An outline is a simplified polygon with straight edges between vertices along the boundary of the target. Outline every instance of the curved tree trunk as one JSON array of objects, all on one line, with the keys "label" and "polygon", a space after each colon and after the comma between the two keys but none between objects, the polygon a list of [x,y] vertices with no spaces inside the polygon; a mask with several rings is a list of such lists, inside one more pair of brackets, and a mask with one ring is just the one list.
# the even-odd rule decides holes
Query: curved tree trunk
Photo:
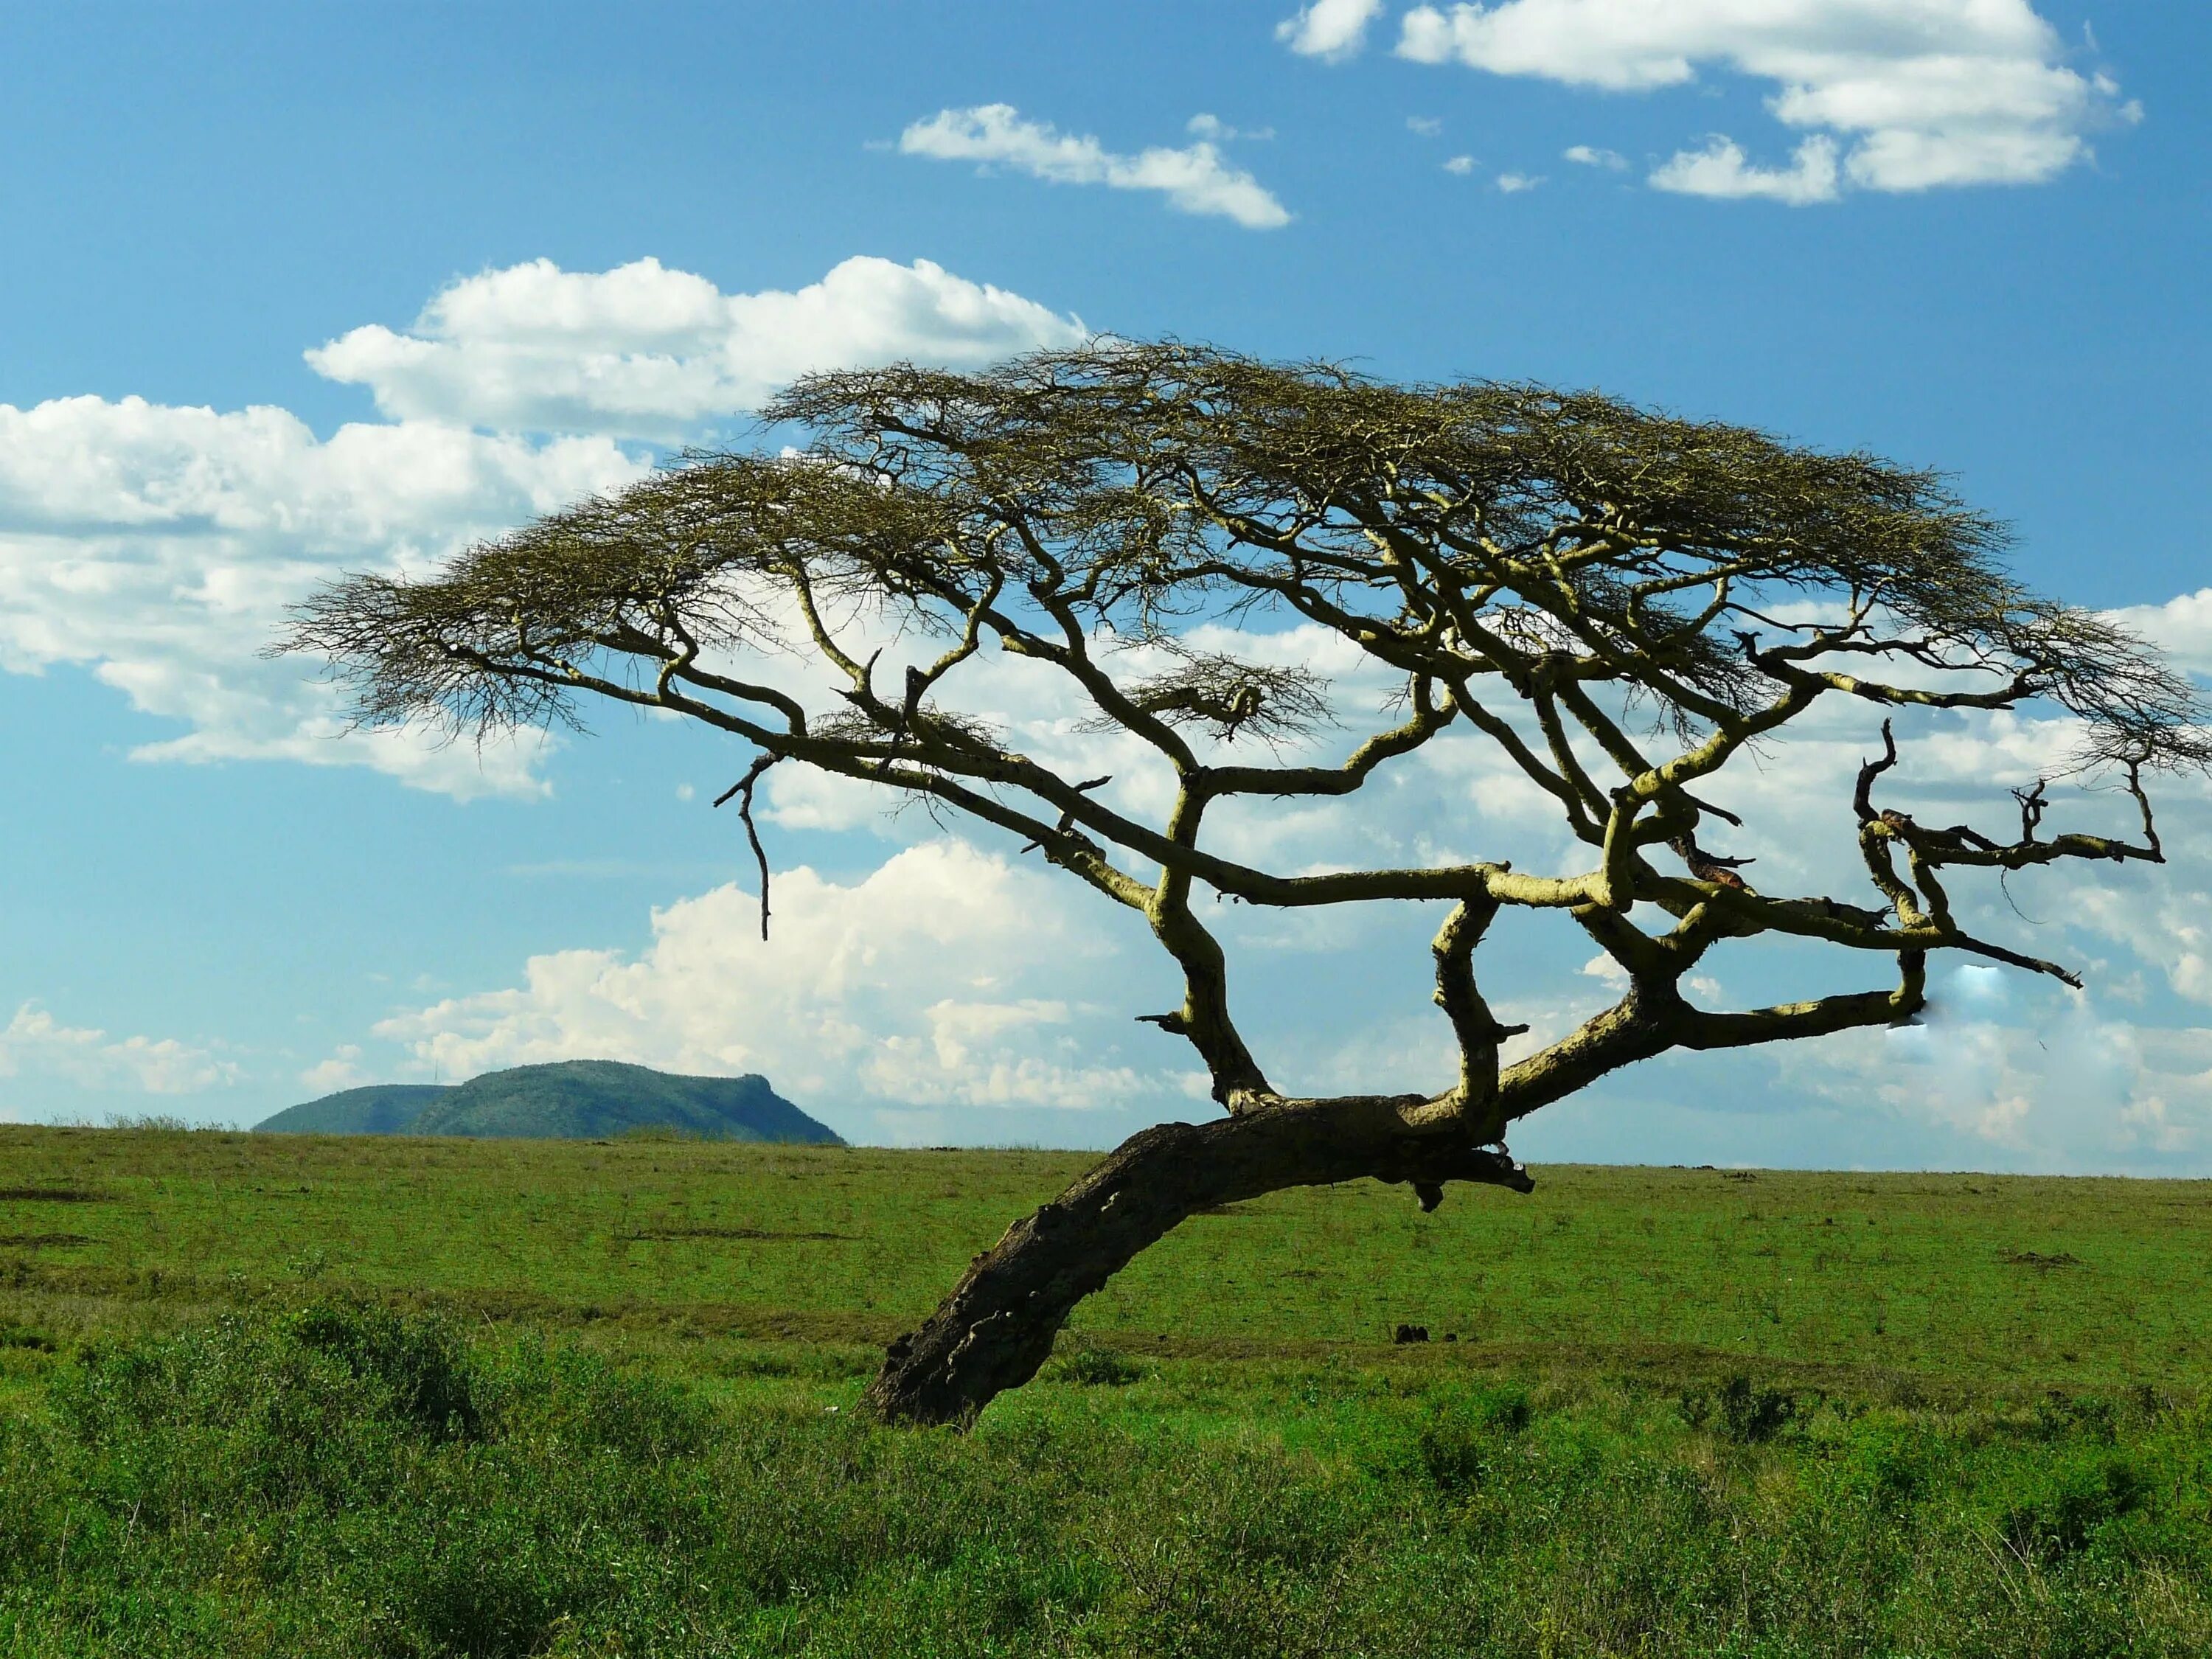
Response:
[{"label": "curved tree trunk", "polygon": [[997,1394],[1029,1381],[1049,1355],[1057,1333],[1073,1308],[1135,1255],[1195,1212],[1290,1188],[1366,1177],[1412,1183],[1425,1208],[1433,1208],[1448,1181],[1469,1181],[1530,1189],[1528,1175],[1503,1151],[1470,1146],[1443,1125],[1409,1126],[1405,1113],[1425,1103],[1417,1099],[1361,1097],[1323,1102],[1285,1102],[1202,1125],[1164,1124],[1138,1133],[1054,1200],[1016,1223],[970,1269],[922,1327],[896,1340],[865,1398],[866,1407],[887,1420],[920,1425],[966,1424]]}]

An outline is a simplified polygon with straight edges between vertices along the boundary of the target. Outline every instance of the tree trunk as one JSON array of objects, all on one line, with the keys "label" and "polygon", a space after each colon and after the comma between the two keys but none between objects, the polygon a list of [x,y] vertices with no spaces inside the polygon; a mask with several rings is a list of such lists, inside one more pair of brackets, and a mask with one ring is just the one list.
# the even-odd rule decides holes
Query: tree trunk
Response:
[{"label": "tree trunk", "polygon": [[896,1339],[864,1399],[866,1407],[887,1420],[919,1425],[967,1425],[998,1393],[1029,1381],[1049,1355],[1057,1333],[1076,1304],[1187,1217],[1205,1209],[1289,1188],[1366,1177],[1412,1183],[1425,1208],[1433,1208],[1448,1181],[1470,1181],[1530,1190],[1529,1176],[1503,1151],[1467,1146],[1442,1124],[1409,1125],[1404,1114],[1425,1103],[1416,1099],[1357,1098],[1268,1105],[1204,1125],[1164,1124],[1138,1133],[1054,1200],[1016,1223],[971,1268],[921,1328]]}]

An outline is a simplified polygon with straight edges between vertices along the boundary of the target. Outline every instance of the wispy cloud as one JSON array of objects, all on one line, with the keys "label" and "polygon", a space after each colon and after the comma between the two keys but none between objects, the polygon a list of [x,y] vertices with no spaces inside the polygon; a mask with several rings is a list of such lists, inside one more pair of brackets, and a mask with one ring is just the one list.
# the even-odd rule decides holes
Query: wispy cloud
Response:
[{"label": "wispy cloud", "polygon": [[1564,159],[1579,165],[1618,171],[1625,169],[1627,164],[1625,157],[1613,150],[1577,143],[1563,152]]},{"label": "wispy cloud", "polygon": [[1272,127],[1242,129],[1225,123],[1212,113],[1202,112],[1192,117],[1186,125],[1186,131],[1201,139],[1218,143],[1234,142],[1261,142],[1272,140],[1277,135]]},{"label": "wispy cloud", "polygon": [[235,1063],[217,1058],[207,1049],[170,1038],[153,1039],[137,1035],[113,1039],[102,1029],[66,1026],[34,1004],[26,1003],[0,1032],[0,1076],[49,1073],[86,1086],[130,1089],[151,1094],[178,1095],[198,1092],[236,1079],[240,1070]]},{"label": "wispy cloud", "polygon": [[1224,216],[1248,228],[1267,229],[1287,224],[1291,216],[1278,199],[1249,173],[1225,161],[1213,143],[1205,139],[1183,148],[1153,147],[1131,155],[1106,150],[1096,137],[1063,134],[1048,124],[1024,119],[1011,104],[994,104],[945,111],[911,125],[901,134],[898,147],[903,154],[1006,167],[1049,182],[1160,192],[1176,207],[1191,214]]}]

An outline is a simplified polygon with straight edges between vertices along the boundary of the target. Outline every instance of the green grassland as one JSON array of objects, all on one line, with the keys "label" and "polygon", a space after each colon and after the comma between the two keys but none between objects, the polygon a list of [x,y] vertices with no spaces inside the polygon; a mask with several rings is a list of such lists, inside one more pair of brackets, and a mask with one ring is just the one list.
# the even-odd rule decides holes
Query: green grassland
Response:
[{"label": "green grassland", "polygon": [[879,1343],[922,1316],[975,1252],[1083,1166],[1079,1153],[877,1151],[644,1139],[581,1144],[0,1128],[0,1654],[826,1654],[2203,1655],[2212,1636],[2212,1183],[1546,1167],[1534,1196],[1455,1190],[1436,1214],[1371,1182],[1292,1193],[1191,1219],[1085,1306],[1039,1382],[998,1401],[970,1436],[890,1432],[851,1415]]},{"label": "green grassland", "polygon": [[[1463,1359],[1792,1369],[1809,1376],[1913,1376],[1932,1389],[2151,1385],[2192,1391],[2212,1375],[2212,1182],[1589,1168],[1541,1168],[1535,1195],[1462,1188],[1428,1216],[1401,1189],[1364,1183],[1295,1191],[1192,1219],[1081,1309],[1077,1332],[1142,1351],[1246,1357],[1370,1356],[1403,1322],[1457,1336]],[[1085,1167],[1082,1153],[754,1146],[642,1139],[595,1145],[0,1128],[0,1306],[19,1319],[89,1328],[309,1277],[544,1323],[614,1325],[679,1334],[878,1345],[924,1315],[975,1253]],[[82,1201],[21,1196],[22,1188],[71,1193]]]}]

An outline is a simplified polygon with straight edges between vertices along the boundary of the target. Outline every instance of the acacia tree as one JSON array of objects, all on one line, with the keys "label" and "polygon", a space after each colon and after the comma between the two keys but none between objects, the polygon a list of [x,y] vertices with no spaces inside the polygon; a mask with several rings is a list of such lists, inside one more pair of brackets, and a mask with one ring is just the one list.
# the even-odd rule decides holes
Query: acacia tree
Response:
[{"label": "acacia tree", "polygon": [[[471,734],[568,720],[588,697],[673,711],[750,745],[733,794],[746,818],[766,769],[793,763],[872,784],[994,825],[1145,922],[1182,973],[1182,1006],[1145,1018],[1196,1050],[1222,1116],[1143,1130],[979,1257],[932,1316],[891,1346],[867,1400],[890,1419],[957,1423],[1036,1373],[1073,1306],[1194,1211],[1291,1187],[1364,1177],[1407,1185],[1428,1209],[1453,1181],[1531,1187],[1504,1145],[1509,1125],[1615,1070],[1665,1053],[1775,1043],[1909,1021],[1923,1005],[1928,953],[1953,950],[2079,984],[2069,970],[1967,931],[1947,889],[1956,871],[2014,872],[2075,859],[2161,860],[2145,778],[2211,758],[2192,687],[2109,621],[2036,597],[2003,573],[2001,531],[1929,473],[1525,384],[1387,385],[1327,364],[1276,365],[1199,346],[1103,343],[966,375],[905,367],[805,378],[764,413],[812,434],[803,453],[704,454],[473,549],[433,577],[353,576],[306,603],[284,647],[330,659],[369,723],[429,721]],[[1272,1082],[1233,1019],[1224,949],[1195,901],[1206,892],[1264,907],[1435,903],[1434,997],[1457,1045],[1457,1072],[1428,1094],[1300,1097]],[[1486,740],[1552,801],[1583,856],[1556,873],[1487,861],[1281,874],[1209,846],[1208,815],[1240,799],[1340,799],[1448,732]],[[1876,799],[1897,756],[1889,710],[2009,710],[2041,701],[2076,716],[2082,766],[2112,770],[2140,812],[2139,839],[2045,831],[2045,786],[2015,793],[2002,834],[1923,823]],[[1883,712],[1881,752],[1836,789],[1856,823],[1869,901],[1764,890],[1741,873],[1758,830],[1699,791],[1825,700],[1858,699]],[[1552,912],[1590,936],[1626,977],[1619,1001],[1514,1064],[1475,969],[1485,932],[1507,907]],[[1170,809],[1140,817],[1100,777],[1046,763],[963,708],[963,671],[995,653],[1066,676],[1098,728],[1172,775]],[[1281,751],[1334,712],[1317,676],[1195,647],[1194,620],[1316,624],[1349,642],[1403,688],[1396,708],[1333,763]],[[1769,934],[1827,945],[1838,962],[1893,963],[1888,984],[1747,1011],[1696,1006],[1683,981],[1716,945]],[[881,665],[886,630],[937,641],[898,674]],[[792,653],[830,678],[835,696],[789,690]]]}]

